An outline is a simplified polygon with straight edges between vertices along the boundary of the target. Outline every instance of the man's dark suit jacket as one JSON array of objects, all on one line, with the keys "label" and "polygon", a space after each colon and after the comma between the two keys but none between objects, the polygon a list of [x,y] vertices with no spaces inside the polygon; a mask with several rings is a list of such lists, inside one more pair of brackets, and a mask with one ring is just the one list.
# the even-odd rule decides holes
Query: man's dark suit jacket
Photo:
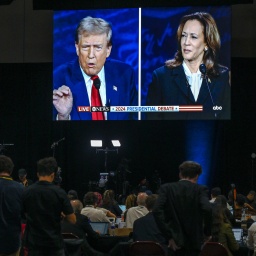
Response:
[{"label": "man's dark suit jacket", "polygon": [[[187,105],[203,105],[203,112],[165,112],[157,113],[155,112],[147,113],[147,119],[152,120],[163,119],[161,120],[180,119],[187,120],[196,119],[213,119],[230,119],[230,97],[231,97],[229,81],[229,73],[227,68],[219,68],[220,74],[218,77],[207,79],[209,87],[208,89],[205,78],[203,80],[197,100],[196,102],[186,78],[185,73],[182,65],[171,69],[165,66],[156,69],[153,73],[153,78],[148,90],[147,101],[147,106],[165,106],[170,105],[174,106]],[[221,106],[223,110],[213,110],[213,106]],[[210,91],[212,96],[213,101],[211,100]]]},{"label": "man's dark suit jacket", "polygon": [[[134,70],[131,66],[123,62],[111,59],[107,59],[104,65],[106,88],[106,97],[107,105],[112,106],[138,106],[138,97],[136,87]],[[71,120],[91,120],[92,116],[90,112],[77,112],[77,106],[90,106],[89,99],[83,75],[82,74],[78,60],[78,59],[63,65],[56,69],[53,76],[54,84],[54,89],[58,89],[60,86],[65,85],[69,87],[73,95],[73,107],[71,113]],[[136,114],[132,113],[114,112],[108,112],[107,117],[108,120],[123,120],[136,119]],[[55,120],[57,113],[54,107],[53,119]]]},{"label": "man's dark suit jacket", "polygon": [[208,189],[204,186],[199,185],[186,180],[181,180],[174,183],[169,183],[162,185],[159,191],[159,196],[154,207],[153,212],[155,219],[160,230],[167,240],[174,239],[177,245],[193,251],[200,251],[203,240],[203,235],[210,236],[211,234],[211,220],[212,212],[211,205],[208,198]]},{"label": "man's dark suit jacket", "polygon": [[155,221],[155,219],[152,212],[149,212],[148,214],[134,221],[133,228],[133,240],[136,241],[154,241],[160,243],[167,251],[167,241],[163,235],[161,233]]}]

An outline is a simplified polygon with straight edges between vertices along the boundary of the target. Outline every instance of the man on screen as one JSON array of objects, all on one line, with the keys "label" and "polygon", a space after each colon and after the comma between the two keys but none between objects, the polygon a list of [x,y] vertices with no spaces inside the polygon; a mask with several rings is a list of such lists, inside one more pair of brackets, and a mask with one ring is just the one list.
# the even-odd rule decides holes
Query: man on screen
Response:
[{"label": "man on screen", "polygon": [[131,119],[130,113],[113,113],[109,112],[99,113],[83,112],[81,107],[96,106],[137,106],[137,95],[134,70],[131,66],[123,62],[111,59],[107,59],[111,53],[112,43],[112,32],[111,25],[103,19],[99,18],[86,17],[80,21],[76,31],[75,46],[78,58],[71,62],[65,64],[60,67],[54,72],[54,77],[53,104],[55,108],[54,113],[54,117],[58,120],[126,120]]}]

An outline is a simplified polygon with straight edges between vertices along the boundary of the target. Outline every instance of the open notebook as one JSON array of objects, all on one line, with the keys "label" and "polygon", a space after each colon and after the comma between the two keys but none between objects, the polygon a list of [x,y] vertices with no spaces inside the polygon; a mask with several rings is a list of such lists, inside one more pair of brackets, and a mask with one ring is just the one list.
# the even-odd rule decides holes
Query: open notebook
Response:
[{"label": "open notebook", "polygon": [[93,230],[97,232],[101,235],[105,235],[108,234],[109,222],[90,222],[90,224]]},{"label": "open notebook", "polygon": [[234,234],[234,236],[237,242],[240,242],[242,238],[243,234],[243,229],[239,228],[233,228],[232,230]]}]

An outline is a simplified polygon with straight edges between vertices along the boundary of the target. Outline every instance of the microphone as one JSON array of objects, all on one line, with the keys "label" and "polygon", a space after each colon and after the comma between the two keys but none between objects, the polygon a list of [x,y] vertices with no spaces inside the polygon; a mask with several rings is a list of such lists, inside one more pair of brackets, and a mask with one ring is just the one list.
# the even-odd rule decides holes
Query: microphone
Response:
[{"label": "microphone", "polygon": [[[199,69],[202,74],[202,78],[205,79],[206,83],[209,93],[213,107],[215,106],[215,103],[214,103],[210,88],[208,82],[207,75],[207,71],[206,66],[203,62],[201,65],[200,63]],[[216,118],[216,115],[215,116]]]},{"label": "microphone", "polygon": [[200,72],[202,73],[202,77],[205,78],[206,74],[206,70],[207,72],[205,64],[202,63],[199,67]]},{"label": "microphone", "polygon": [[99,78],[95,78],[97,79],[94,79],[93,83],[96,88],[99,89],[101,85],[101,82]]},{"label": "microphone", "polygon": [[109,98],[108,101],[107,101],[105,106],[108,107],[110,107],[111,102]]}]

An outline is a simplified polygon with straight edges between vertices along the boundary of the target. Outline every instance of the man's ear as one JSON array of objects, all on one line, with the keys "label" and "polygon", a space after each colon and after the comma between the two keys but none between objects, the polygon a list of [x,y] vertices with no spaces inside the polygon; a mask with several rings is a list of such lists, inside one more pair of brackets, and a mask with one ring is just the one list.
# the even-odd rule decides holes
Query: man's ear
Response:
[{"label": "man's ear", "polygon": [[76,52],[77,56],[79,56],[79,48],[78,44],[75,44]]},{"label": "man's ear", "polygon": [[107,47],[107,56],[105,57],[109,57],[110,53],[111,53],[112,45],[108,46]]}]

